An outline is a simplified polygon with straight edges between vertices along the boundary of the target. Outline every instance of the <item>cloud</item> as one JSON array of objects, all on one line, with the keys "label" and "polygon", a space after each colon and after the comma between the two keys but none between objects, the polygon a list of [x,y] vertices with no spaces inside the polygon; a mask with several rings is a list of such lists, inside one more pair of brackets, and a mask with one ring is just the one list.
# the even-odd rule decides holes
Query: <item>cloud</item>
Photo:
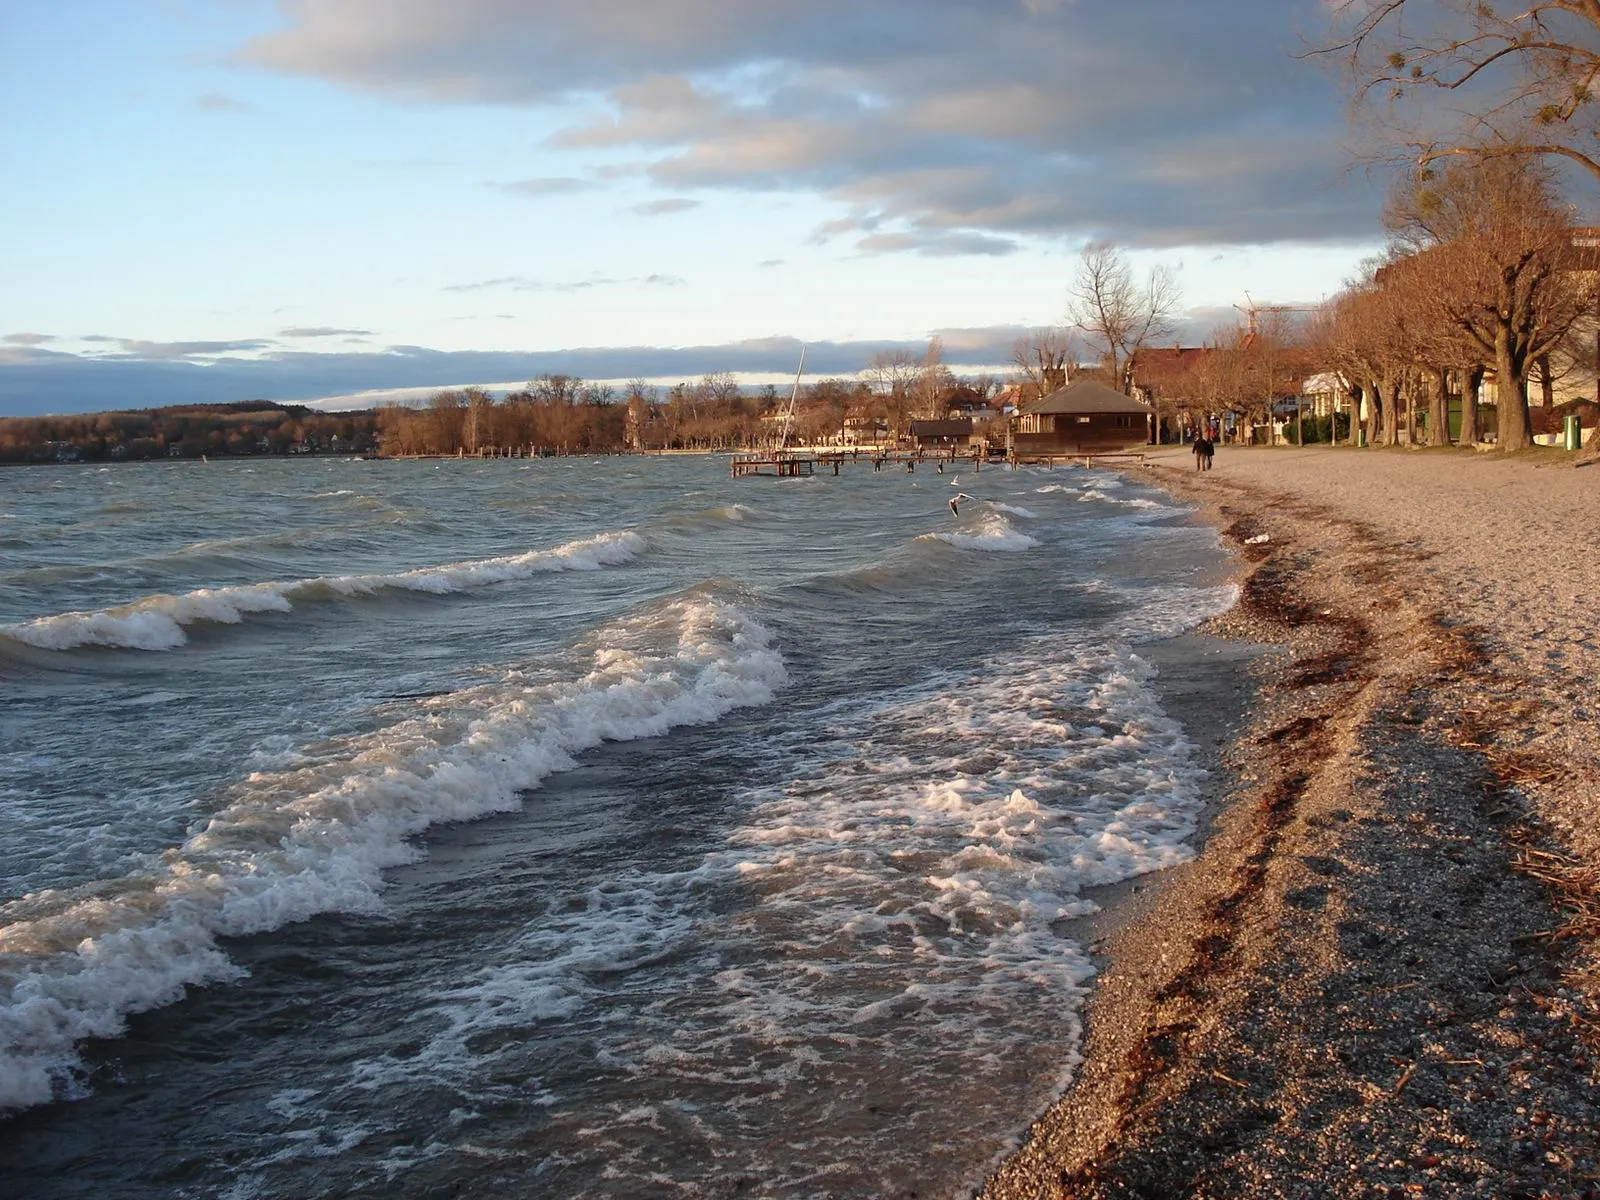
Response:
[{"label": "cloud", "polygon": [[545,280],[522,276],[506,276],[468,283],[447,285],[444,290],[451,292],[471,292],[494,289],[503,289],[531,292],[555,292],[566,293],[598,288],[633,285],[654,286],[683,286],[686,281],[674,275],[656,273],[645,276],[623,277],[593,277],[577,280]]},{"label": "cloud", "polygon": [[[544,372],[573,374],[592,379],[697,378],[712,372],[792,374],[800,352],[799,340],[775,336],[727,343],[682,347],[638,346],[587,347],[542,351],[444,351],[403,344],[380,351],[316,353],[278,348],[251,358],[221,357],[208,361],[165,355],[146,357],[60,354],[19,347],[14,352],[28,357],[10,361],[0,348],[0,412],[13,415],[222,402],[260,398],[289,403],[399,389],[437,389],[465,383],[531,379]],[[874,353],[894,349],[921,354],[925,341],[872,340],[808,343],[806,350],[807,376],[848,375],[862,369]],[[1019,330],[1008,326],[988,331],[966,331],[960,342],[961,361],[1002,364]]]},{"label": "cloud", "polygon": [[103,339],[97,337],[89,340],[115,340],[120,347],[122,355],[140,359],[172,359],[209,358],[236,353],[260,351],[270,348],[274,343],[266,340],[198,341],[160,342],[137,339]]},{"label": "cloud", "polygon": [[571,193],[592,190],[599,186],[596,182],[575,177],[541,177],[507,182],[495,182],[490,185],[508,193],[535,196],[544,196]]},{"label": "cloud", "polygon": [[789,190],[822,195],[875,224],[873,253],[996,253],[1017,239],[1112,237],[1129,246],[1355,241],[1372,237],[1378,201],[1365,180],[1343,177],[1344,108],[1331,77],[1294,57],[1300,29],[1315,30],[1327,22],[1322,0],[1233,0],[1225,6],[1174,0],[1090,4],[1059,0],[771,0],[733,5],[723,0],[457,0],[447,7],[421,0],[290,0],[286,27],[244,45],[238,56],[250,63],[416,101],[540,106],[573,113],[550,149],[582,151],[596,181],[633,173],[665,189]]},{"label": "cloud", "polygon": [[241,113],[254,111],[254,106],[237,98],[218,92],[207,92],[195,101],[196,107],[204,111]]},{"label": "cloud", "polygon": [[[768,337],[694,346],[604,346],[532,351],[443,351],[416,345],[393,345],[382,350],[312,352],[282,348],[266,349],[251,357],[194,358],[161,353],[145,356],[76,354],[0,344],[0,414],[15,415],[224,402],[252,399],[357,407],[472,383],[492,387],[549,373],[565,373],[589,379],[692,379],[723,370],[740,375],[791,376],[802,344],[790,336]],[[946,360],[958,371],[990,370],[1007,374],[1012,344],[1031,330],[1019,324],[929,330],[943,342]],[[807,378],[855,375],[877,353],[900,351],[920,357],[927,340],[877,339],[811,342],[806,345]],[[1211,340],[1220,325],[1237,326],[1240,314],[1228,309],[1198,309],[1184,315],[1174,341],[1193,346]],[[138,343],[161,351],[194,343]],[[211,346],[267,343],[204,343]]]},{"label": "cloud", "polygon": [[19,332],[3,336],[0,341],[11,345],[28,346],[37,346],[58,339],[51,335],[29,332]]},{"label": "cloud", "polygon": [[641,216],[652,217],[672,214],[689,210],[700,206],[701,201],[687,198],[671,198],[649,202],[634,206],[631,211]]},{"label": "cloud", "polygon": [[1001,256],[1016,253],[1022,246],[1014,240],[974,232],[960,233],[932,233],[895,233],[870,235],[859,240],[856,245],[862,253],[873,254],[911,251],[925,256],[942,257],[973,255]]},{"label": "cloud", "polygon": [[341,336],[350,337],[370,337],[374,332],[370,330],[337,328],[328,326],[318,326],[316,327],[293,327],[280,330],[278,336],[285,338],[315,338]]}]

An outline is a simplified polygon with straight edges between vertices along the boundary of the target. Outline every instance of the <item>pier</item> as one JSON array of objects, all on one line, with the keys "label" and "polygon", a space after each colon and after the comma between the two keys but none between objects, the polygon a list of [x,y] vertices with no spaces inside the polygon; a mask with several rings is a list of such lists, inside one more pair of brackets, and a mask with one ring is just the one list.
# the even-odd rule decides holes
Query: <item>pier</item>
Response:
[{"label": "pier", "polygon": [[[816,458],[792,453],[774,452],[736,455],[731,462],[731,473],[733,478],[763,475],[774,477],[794,477],[809,476],[815,474]],[[837,464],[833,473],[838,474]]]},{"label": "pier", "polygon": [[757,476],[776,477],[805,477],[830,468],[833,475],[839,475],[841,466],[848,463],[870,464],[876,472],[895,466],[913,472],[919,465],[941,470],[946,466],[966,466],[976,473],[986,465],[1004,464],[1014,469],[1021,465],[1053,467],[1059,465],[1119,467],[1144,465],[1146,455],[1141,451],[1101,452],[1061,451],[1047,452],[1011,451],[1002,458],[975,451],[929,453],[923,450],[874,448],[849,450],[813,448],[792,451],[770,450],[736,454],[731,461],[732,478]]}]

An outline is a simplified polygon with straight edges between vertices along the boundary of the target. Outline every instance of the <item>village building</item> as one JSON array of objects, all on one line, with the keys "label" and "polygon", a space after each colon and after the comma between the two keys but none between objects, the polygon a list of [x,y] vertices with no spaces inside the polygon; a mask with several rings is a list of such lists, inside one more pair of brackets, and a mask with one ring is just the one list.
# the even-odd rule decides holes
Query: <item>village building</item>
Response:
[{"label": "village building", "polygon": [[851,447],[868,446],[878,447],[890,442],[890,428],[887,419],[881,414],[865,412],[853,412],[844,418],[840,435],[840,444]]},{"label": "village building", "polygon": [[946,450],[969,447],[973,441],[973,421],[967,418],[934,420],[914,420],[910,422],[909,433],[913,446],[920,450]]},{"label": "village building", "polygon": [[1090,378],[1081,380],[1022,404],[1010,420],[1009,436],[1012,453],[1019,459],[1040,456],[1124,453],[1144,447],[1149,441],[1152,409],[1149,405]]}]

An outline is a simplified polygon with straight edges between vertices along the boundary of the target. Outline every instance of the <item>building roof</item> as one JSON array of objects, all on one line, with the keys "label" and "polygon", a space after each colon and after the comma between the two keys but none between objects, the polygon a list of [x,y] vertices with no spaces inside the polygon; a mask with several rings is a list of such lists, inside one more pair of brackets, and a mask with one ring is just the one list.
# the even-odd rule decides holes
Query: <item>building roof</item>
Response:
[{"label": "building roof", "polygon": [[1152,411],[1150,406],[1092,379],[1077,381],[1044,396],[1024,403],[1018,411],[1025,414],[1082,414],[1133,413],[1148,416]]},{"label": "building roof", "polygon": [[910,432],[913,437],[957,437],[971,435],[974,423],[969,419],[953,419],[931,420],[914,420],[910,422]]}]

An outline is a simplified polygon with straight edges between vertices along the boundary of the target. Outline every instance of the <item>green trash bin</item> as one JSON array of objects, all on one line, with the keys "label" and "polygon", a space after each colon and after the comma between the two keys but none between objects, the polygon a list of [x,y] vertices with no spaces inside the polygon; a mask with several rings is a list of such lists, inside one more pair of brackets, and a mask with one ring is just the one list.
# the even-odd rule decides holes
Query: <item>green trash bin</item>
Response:
[{"label": "green trash bin", "polygon": [[1574,451],[1581,449],[1582,437],[1580,420],[1577,414],[1569,414],[1564,417],[1563,438],[1563,450]]},{"label": "green trash bin", "polygon": [[1364,427],[1358,427],[1357,432],[1356,443],[1357,447],[1366,447],[1367,443],[1367,435]]}]

